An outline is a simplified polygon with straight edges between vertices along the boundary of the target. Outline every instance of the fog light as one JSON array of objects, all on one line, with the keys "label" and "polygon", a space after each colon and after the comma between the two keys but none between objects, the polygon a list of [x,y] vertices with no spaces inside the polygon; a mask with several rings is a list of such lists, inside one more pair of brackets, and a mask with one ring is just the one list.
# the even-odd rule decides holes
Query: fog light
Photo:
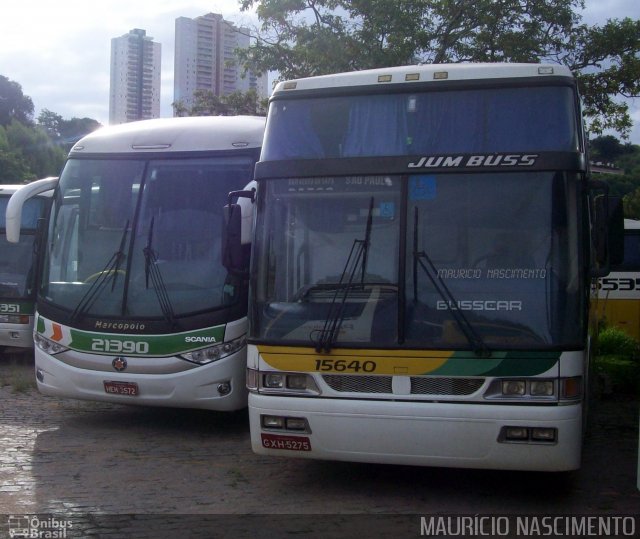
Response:
[{"label": "fog light", "polygon": [[227,382],[220,383],[217,387],[217,389],[218,393],[222,396],[228,395],[231,391],[231,383],[227,381]]},{"label": "fog light", "polygon": [[532,428],[531,433],[532,440],[550,442],[556,441],[556,434],[557,430],[554,428]]},{"label": "fog light", "polygon": [[294,418],[288,417],[290,418],[286,418],[285,424],[287,429],[290,430],[307,431],[307,422],[305,418]]},{"label": "fog light", "polygon": [[505,434],[505,438],[508,440],[527,440],[529,436],[528,428],[522,427],[506,427]]},{"label": "fog light", "polygon": [[262,415],[261,418],[262,428],[280,429],[284,428],[284,417],[266,415]]},{"label": "fog light", "polygon": [[516,396],[525,395],[526,385],[525,381],[519,380],[506,380],[502,382],[502,391],[503,395]]},{"label": "fog light", "polygon": [[39,382],[44,383],[44,372],[43,370],[38,368],[37,370],[36,368],[36,377]]}]

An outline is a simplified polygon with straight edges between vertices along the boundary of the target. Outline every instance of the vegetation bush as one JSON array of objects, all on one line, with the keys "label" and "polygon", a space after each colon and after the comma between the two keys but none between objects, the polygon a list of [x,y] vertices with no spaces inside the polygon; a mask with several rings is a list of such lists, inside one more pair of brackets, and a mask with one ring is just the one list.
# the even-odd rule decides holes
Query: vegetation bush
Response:
[{"label": "vegetation bush", "polygon": [[597,349],[596,351],[597,355],[615,355],[626,356],[630,358],[634,358],[638,356],[640,351],[639,343],[620,328],[614,326],[610,326],[601,330],[598,336]]},{"label": "vegetation bush", "polygon": [[604,385],[602,389],[605,394],[625,395],[638,397],[640,393],[640,343],[619,328],[613,326],[602,329],[599,334],[594,363],[594,373]]}]

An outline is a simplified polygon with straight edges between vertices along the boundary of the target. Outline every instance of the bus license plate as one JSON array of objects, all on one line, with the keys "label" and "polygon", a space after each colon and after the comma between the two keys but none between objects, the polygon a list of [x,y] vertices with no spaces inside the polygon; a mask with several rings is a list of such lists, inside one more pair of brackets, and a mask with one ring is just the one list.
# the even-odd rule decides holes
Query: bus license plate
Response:
[{"label": "bus license plate", "polygon": [[127,382],[108,381],[104,381],[104,388],[106,393],[111,394],[119,395],[136,396],[139,394],[139,391],[137,383]]},{"label": "bus license plate", "polygon": [[268,434],[262,433],[261,435],[263,447],[267,449],[277,449],[297,451],[311,451],[310,439],[308,437],[288,436],[273,434]]}]

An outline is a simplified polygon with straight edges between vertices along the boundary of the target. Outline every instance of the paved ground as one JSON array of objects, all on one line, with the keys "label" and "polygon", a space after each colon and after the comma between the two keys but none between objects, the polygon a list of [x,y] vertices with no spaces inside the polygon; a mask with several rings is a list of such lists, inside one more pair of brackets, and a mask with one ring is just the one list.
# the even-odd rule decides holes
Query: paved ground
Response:
[{"label": "paved ground", "polygon": [[65,521],[73,523],[63,537],[356,537],[420,537],[420,515],[552,514],[640,515],[640,495],[636,487],[638,436],[638,401],[601,399],[595,408],[593,426],[586,443],[582,470],[568,474],[542,474],[406,467],[325,462],[260,457],[251,453],[246,413],[222,414],[201,411],[145,408],[57,399],[39,395],[32,381],[32,366],[28,361],[12,362],[0,358],[0,516],[0,538],[8,536],[8,516],[37,515],[61,532]]}]

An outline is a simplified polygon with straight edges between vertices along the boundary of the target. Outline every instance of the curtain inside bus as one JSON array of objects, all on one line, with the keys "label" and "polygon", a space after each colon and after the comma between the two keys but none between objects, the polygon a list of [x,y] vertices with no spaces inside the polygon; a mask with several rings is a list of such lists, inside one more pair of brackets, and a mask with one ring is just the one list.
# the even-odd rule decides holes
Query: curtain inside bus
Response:
[{"label": "curtain inside bus", "polygon": [[271,106],[262,160],[307,159],[350,157],[508,152],[575,151],[578,146],[574,96],[570,87],[537,87],[435,91],[411,94],[403,93],[275,101]]}]

